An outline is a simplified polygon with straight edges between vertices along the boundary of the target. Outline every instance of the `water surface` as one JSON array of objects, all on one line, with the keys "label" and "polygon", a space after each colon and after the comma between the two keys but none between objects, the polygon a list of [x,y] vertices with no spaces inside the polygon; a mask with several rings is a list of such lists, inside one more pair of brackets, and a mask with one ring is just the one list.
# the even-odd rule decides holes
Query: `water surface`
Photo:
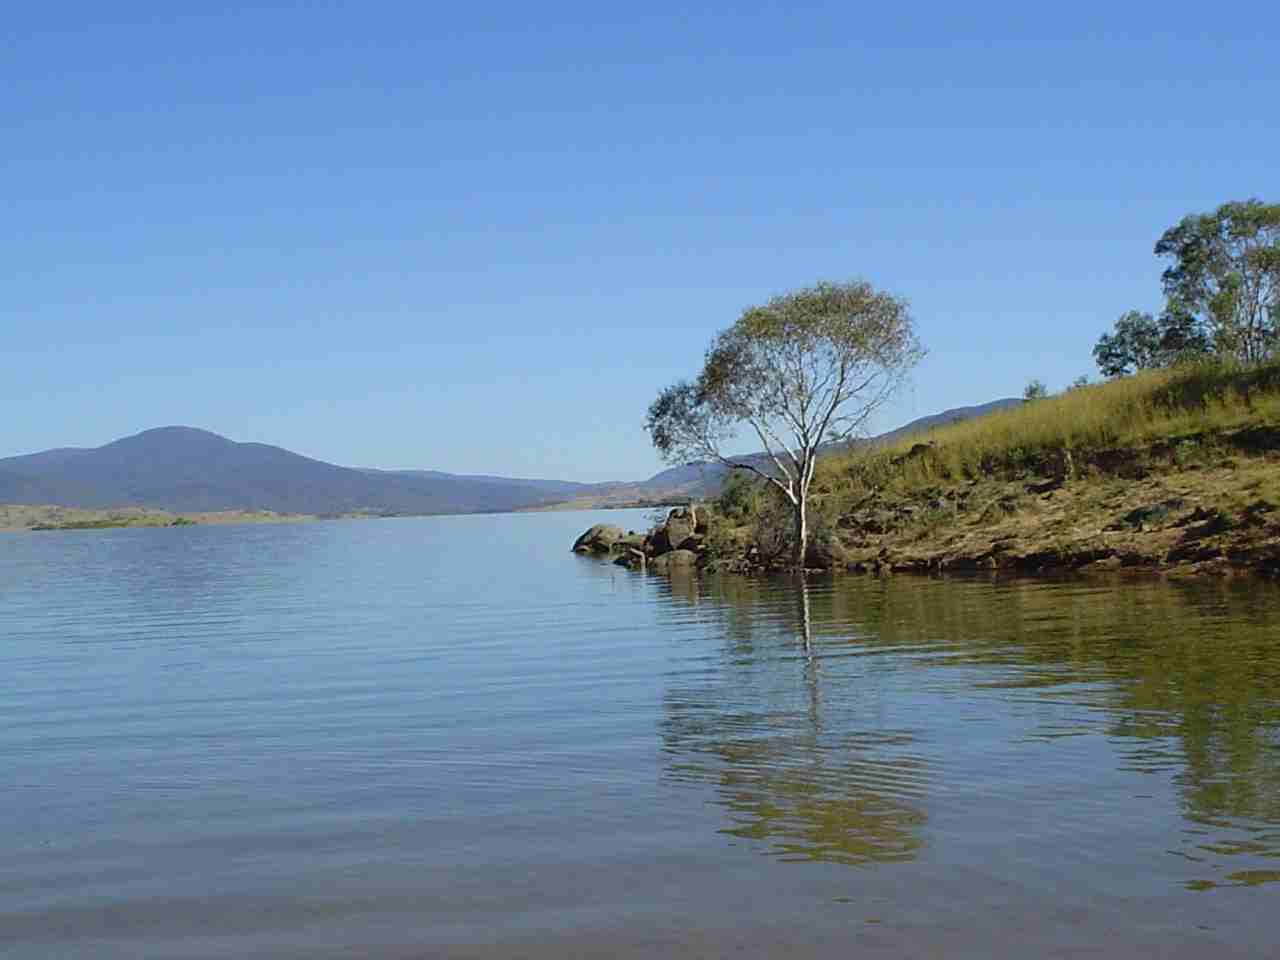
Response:
[{"label": "water surface", "polygon": [[653,578],[567,553],[568,543],[592,521],[645,524],[640,512],[43,533],[0,537],[0,824],[0,955],[19,957],[487,957],[796,955],[1268,956],[1280,934],[1280,590],[1262,582],[1057,581],[812,578],[803,592],[792,579]]}]

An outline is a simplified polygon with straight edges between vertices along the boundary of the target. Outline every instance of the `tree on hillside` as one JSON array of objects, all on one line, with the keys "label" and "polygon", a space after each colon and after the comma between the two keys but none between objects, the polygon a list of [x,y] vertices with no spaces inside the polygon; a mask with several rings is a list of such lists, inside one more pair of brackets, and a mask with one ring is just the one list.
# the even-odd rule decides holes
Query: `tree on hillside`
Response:
[{"label": "tree on hillside", "polygon": [[1146,312],[1128,311],[1117,320],[1112,333],[1103,335],[1093,349],[1094,358],[1103,374],[1110,377],[1120,376],[1140,370],[1166,366],[1205,355],[1211,350],[1209,338],[1197,318],[1184,311],[1168,311],[1157,320]]},{"label": "tree on hillside", "polygon": [[1033,401],[1047,398],[1049,394],[1048,389],[1044,382],[1038,379],[1032,379],[1024,389],[1023,394],[1024,401]]},{"label": "tree on hillside", "polygon": [[1200,316],[1211,333],[1215,351],[1249,364],[1267,359],[1276,350],[1280,328],[1280,204],[1265,204],[1253,198],[1247,201],[1226,203],[1211,213],[1188,216],[1164,233],[1155,247],[1155,254],[1174,260],[1161,277],[1172,315]]},{"label": "tree on hillside", "polygon": [[[773,298],[763,306],[749,307],[733,325],[715,337],[696,380],[679,382],[664,389],[650,406],[645,425],[657,450],[671,463],[714,460],[732,469],[754,472],[778,489],[791,505],[794,522],[793,562],[802,568],[808,544],[808,499],[820,445],[856,434],[902,382],[923,355],[906,302],[861,282],[823,283]],[[763,447],[769,463],[763,467],[727,458],[722,449],[745,426]]]}]

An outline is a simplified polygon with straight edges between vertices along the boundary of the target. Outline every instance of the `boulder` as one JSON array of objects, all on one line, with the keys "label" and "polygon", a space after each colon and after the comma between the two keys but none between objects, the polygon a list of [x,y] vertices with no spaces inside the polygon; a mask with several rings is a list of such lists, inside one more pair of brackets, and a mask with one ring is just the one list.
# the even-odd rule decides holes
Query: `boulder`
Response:
[{"label": "boulder", "polygon": [[633,549],[625,549],[616,555],[612,562],[616,565],[633,569],[641,568],[642,564],[643,554]]},{"label": "boulder", "polygon": [[1140,507],[1130,511],[1106,528],[1110,530],[1119,530],[1129,527],[1141,530],[1150,528],[1164,521],[1174,512],[1183,508],[1184,502],[1180,499],[1175,498],[1158,503]]},{"label": "boulder", "polygon": [[611,552],[625,554],[629,553],[632,549],[644,551],[645,547],[645,543],[646,539],[644,535],[634,533],[630,533],[614,542],[611,547]]},{"label": "boulder", "polygon": [[678,549],[663,554],[655,558],[650,564],[650,568],[656,572],[667,572],[673,569],[687,569],[695,567],[697,562],[697,555],[689,550]]},{"label": "boulder", "polygon": [[616,543],[624,538],[624,533],[620,527],[606,524],[598,524],[591,527],[576,540],[572,548],[574,553],[607,553],[611,551]]},{"label": "boulder", "polygon": [[655,530],[651,541],[654,548],[655,553],[661,554],[678,549],[694,534],[694,525],[686,516],[676,516],[677,512],[683,513],[683,511],[673,511],[671,516],[662,527]]},{"label": "boulder", "polygon": [[838,539],[828,536],[819,536],[811,539],[807,545],[805,561],[805,567],[812,569],[837,569],[845,567],[849,561],[849,555]]}]

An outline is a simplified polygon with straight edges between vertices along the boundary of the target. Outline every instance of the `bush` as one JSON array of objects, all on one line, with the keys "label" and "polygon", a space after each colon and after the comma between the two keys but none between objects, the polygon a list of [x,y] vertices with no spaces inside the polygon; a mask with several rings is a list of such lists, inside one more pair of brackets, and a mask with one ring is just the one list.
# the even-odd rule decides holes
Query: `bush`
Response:
[{"label": "bush", "polygon": [[723,517],[736,522],[746,522],[754,513],[762,492],[762,483],[755,477],[742,470],[732,470],[724,482],[715,504],[717,510]]}]

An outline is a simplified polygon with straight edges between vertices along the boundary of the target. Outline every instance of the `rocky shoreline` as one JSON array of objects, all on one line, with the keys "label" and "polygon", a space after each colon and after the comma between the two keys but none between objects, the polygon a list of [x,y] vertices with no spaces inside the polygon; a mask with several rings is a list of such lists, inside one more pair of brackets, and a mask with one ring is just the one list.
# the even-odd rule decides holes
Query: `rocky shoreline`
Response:
[{"label": "rocky shoreline", "polygon": [[607,524],[598,524],[591,527],[576,540],[572,548],[574,553],[613,557],[614,564],[639,569],[648,569],[658,572],[667,572],[674,568],[688,569],[706,565],[708,558],[706,543],[708,512],[705,508],[690,507],[672,509],[665,521],[643,535],[634,531],[625,532],[619,527]]},{"label": "rocky shoreline", "polygon": [[[1025,574],[1114,571],[1175,576],[1248,574],[1280,579],[1280,499],[1274,495],[1280,464],[1273,453],[1157,472],[1146,468],[1073,478],[1064,470],[1010,480],[982,479],[931,487],[906,494],[877,490],[845,509],[828,529],[815,531],[806,568],[879,574],[987,571]],[[733,527],[709,505],[671,510],[665,521],[644,534],[596,524],[575,541],[574,552],[610,558],[619,565],[655,571],[710,569],[749,573],[767,569],[747,527]]]}]

